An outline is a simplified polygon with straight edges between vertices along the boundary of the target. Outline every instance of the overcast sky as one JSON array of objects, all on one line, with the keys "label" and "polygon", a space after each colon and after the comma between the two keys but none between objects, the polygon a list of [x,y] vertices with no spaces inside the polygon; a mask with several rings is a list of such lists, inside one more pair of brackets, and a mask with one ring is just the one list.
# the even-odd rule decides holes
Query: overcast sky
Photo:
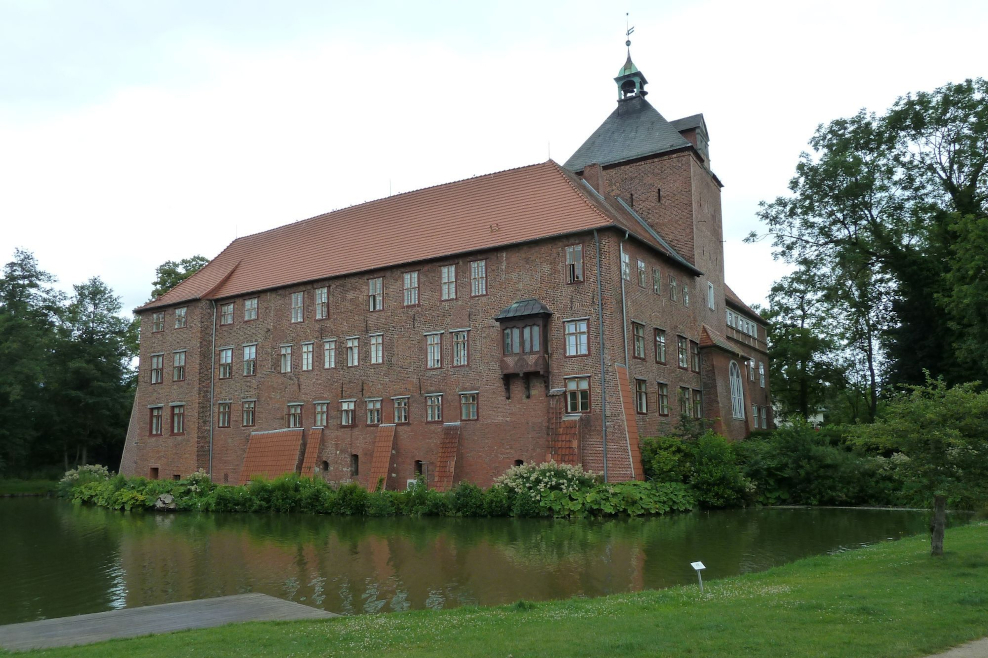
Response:
[{"label": "overcast sky", "polygon": [[7,263],[16,246],[31,250],[65,290],[95,275],[103,278],[131,309],[147,300],[157,264],[198,254],[214,258],[233,238],[383,196],[546,160],[564,162],[613,109],[617,97],[613,79],[624,61],[625,10],[631,12],[633,59],[649,80],[649,101],[669,120],[702,111],[710,131],[711,165],[722,181],[727,281],[748,303],[763,303],[773,281],[786,271],[771,261],[768,244],[744,245],[743,236],[758,229],[757,203],[784,194],[798,158],[817,125],[865,108],[882,112],[900,95],[986,74],[985,35],[988,31],[988,3],[973,1],[684,2],[630,0],[621,6],[605,2],[330,2],[326,0],[0,0],[0,258]]}]

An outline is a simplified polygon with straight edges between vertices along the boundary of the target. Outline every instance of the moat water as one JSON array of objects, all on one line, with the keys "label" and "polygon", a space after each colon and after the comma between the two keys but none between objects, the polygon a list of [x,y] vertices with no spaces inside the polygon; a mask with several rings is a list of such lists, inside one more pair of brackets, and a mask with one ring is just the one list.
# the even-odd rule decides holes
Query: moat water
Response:
[{"label": "moat water", "polygon": [[925,531],[929,513],[916,511],[835,509],[759,509],[704,512],[655,518],[579,521],[488,519],[357,519],[295,515],[121,513],[49,499],[0,499],[0,624],[258,591],[345,615],[467,605],[602,595],[697,582],[690,563],[699,559],[706,564],[705,580],[764,569],[806,556],[844,550]]}]

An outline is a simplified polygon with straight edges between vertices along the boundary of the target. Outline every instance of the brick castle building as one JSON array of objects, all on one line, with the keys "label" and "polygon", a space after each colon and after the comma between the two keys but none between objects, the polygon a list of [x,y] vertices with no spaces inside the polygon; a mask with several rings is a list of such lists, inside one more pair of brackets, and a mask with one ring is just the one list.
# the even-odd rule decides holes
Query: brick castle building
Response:
[{"label": "brick castle building", "polygon": [[563,166],[551,161],[380,199],[235,240],[199,272],[141,309],[140,379],[120,469],[122,474],[171,479],[205,468],[221,484],[290,472],[393,489],[420,475],[441,491],[464,479],[486,486],[514,464],[551,460],[581,465],[613,480],[642,479],[639,437],[666,433],[685,416],[707,419],[717,431],[735,440],[772,423],[764,323],[724,282],[720,182],[710,168],[707,127],[701,114],[669,122],[646,100],[646,79],[629,57],[616,78],[619,96],[616,109]]}]

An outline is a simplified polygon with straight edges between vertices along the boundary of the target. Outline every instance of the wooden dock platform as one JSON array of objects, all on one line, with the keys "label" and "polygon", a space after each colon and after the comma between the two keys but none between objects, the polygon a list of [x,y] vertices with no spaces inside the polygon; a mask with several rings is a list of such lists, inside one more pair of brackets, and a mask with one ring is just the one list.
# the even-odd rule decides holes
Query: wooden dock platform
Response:
[{"label": "wooden dock platform", "polygon": [[338,615],[300,604],[259,593],[246,594],[133,608],[0,626],[0,648],[10,651],[18,651],[88,644],[116,638],[123,638],[185,630],[220,626],[232,623],[256,621],[314,619],[330,619]]}]

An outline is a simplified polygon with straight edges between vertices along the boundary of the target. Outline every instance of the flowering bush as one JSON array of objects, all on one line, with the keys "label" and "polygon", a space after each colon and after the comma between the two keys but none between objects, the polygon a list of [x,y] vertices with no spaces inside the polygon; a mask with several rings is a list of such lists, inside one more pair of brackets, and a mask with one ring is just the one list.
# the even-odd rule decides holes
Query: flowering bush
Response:
[{"label": "flowering bush", "polygon": [[513,467],[495,481],[495,485],[503,487],[512,501],[512,513],[516,516],[548,516],[549,510],[542,505],[542,501],[552,493],[569,494],[593,487],[598,481],[596,474],[586,471],[580,466],[563,465],[551,461],[543,464],[527,464]]},{"label": "flowering bush", "polygon": [[100,465],[95,464],[79,466],[77,469],[72,469],[67,471],[57,485],[57,490],[60,496],[68,496],[75,487],[80,486],[89,482],[103,482],[110,479],[111,474],[107,467]]}]

